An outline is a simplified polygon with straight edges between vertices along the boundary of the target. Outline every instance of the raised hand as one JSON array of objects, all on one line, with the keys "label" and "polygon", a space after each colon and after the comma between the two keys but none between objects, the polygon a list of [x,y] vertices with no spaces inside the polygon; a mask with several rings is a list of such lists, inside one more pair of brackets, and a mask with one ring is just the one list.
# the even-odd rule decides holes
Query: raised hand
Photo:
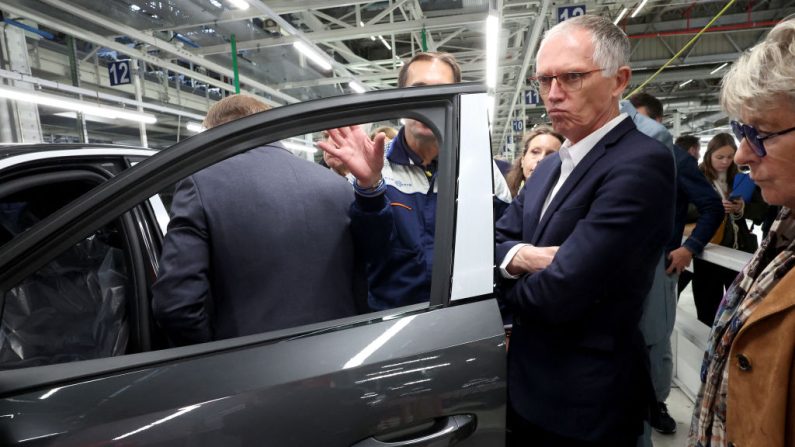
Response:
[{"label": "raised hand", "polygon": [[379,133],[372,141],[359,125],[328,130],[329,140],[317,142],[317,146],[322,150],[340,159],[357,180],[360,187],[367,188],[373,186],[380,180],[384,161],[384,150],[385,134]]}]

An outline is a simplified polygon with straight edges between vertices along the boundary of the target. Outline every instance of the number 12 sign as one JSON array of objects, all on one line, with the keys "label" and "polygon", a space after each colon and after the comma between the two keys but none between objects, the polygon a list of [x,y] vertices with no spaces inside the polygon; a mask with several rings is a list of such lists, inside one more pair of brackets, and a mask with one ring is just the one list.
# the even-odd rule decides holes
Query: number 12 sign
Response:
[{"label": "number 12 sign", "polygon": [[572,6],[557,7],[557,11],[558,23],[574,17],[581,16],[586,14],[586,5],[576,5]]},{"label": "number 12 sign", "polygon": [[108,67],[110,84],[112,86],[122,85],[131,83],[131,79],[130,60],[119,61],[111,62]]}]

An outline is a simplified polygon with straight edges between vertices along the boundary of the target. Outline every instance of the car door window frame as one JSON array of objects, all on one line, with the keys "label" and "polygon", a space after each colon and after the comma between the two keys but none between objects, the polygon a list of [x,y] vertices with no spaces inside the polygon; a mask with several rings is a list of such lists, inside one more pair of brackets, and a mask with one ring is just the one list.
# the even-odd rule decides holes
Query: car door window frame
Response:
[{"label": "car door window frame", "polygon": [[[40,223],[0,252],[0,293],[13,285],[40,266],[40,258],[48,253],[59,253],[81,239],[89,231],[55,233],[64,228],[97,228],[177,181],[197,171],[248,149],[296,135],[357,123],[398,118],[409,118],[423,121],[433,129],[440,141],[436,233],[430,302],[300,327],[181,348],[130,355],[121,358],[89,360],[80,364],[57,365],[30,375],[26,381],[20,376],[6,382],[15,384],[15,388],[40,385],[44,382],[56,381],[128,368],[132,366],[172,361],[198,354],[237,348],[247,345],[305,336],[380,319],[390,319],[447,305],[449,301],[452,272],[457,168],[459,94],[482,93],[482,86],[473,84],[459,84],[374,92],[363,95],[331,98],[277,108],[215,128],[172,146],[121,174],[97,188],[89,198],[84,197]],[[0,393],[9,392],[0,385]]]}]

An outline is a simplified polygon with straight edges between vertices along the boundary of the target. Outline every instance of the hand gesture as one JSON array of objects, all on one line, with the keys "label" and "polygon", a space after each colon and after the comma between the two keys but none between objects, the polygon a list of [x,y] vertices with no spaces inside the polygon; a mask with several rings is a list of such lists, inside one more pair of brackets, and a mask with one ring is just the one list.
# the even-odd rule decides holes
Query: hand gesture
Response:
[{"label": "hand gesture", "polygon": [[526,273],[535,273],[548,267],[551,263],[559,248],[558,246],[540,247],[528,245],[519,249],[506,267],[506,270],[512,275],[518,275]]},{"label": "hand gesture", "polygon": [[384,148],[385,134],[379,133],[373,142],[360,127],[356,125],[328,130],[329,140],[317,142],[317,146],[322,150],[340,159],[356,179],[359,185],[364,188],[368,188],[376,184],[380,179],[384,161]]}]

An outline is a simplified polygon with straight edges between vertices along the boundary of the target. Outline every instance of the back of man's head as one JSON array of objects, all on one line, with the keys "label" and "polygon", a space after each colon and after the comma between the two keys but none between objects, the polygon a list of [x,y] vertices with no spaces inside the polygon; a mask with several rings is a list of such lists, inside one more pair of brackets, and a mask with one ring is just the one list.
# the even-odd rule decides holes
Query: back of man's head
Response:
[{"label": "back of man's head", "polygon": [[257,113],[268,110],[272,107],[253,96],[239,95],[229,96],[214,104],[208,111],[203,123],[203,126],[208,129]]},{"label": "back of man's head", "polygon": [[406,63],[402,66],[399,72],[398,83],[398,87],[401,88],[406,87],[408,76],[408,70],[411,64],[417,61],[424,60],[428,61],[433,60],[437,60],[446,63],[452,70],[454,77],[454,82],[457,83],[461,82],[461,68],[453,55],[445,52],[420,52],[415,55]]},{"label": "back of man's head", "polygon": [[650,94],[643,92],[639,92],[629,98],[629,99],[633,106],[637,109],[639,113],[643,114],[659,122],[662,120],[663,114],[663,105],[660,100]]},{"label": "back of man's head", "polygon": [[700,139],[693,135],[684,135],[679,137],[675,140],[675,144],[681,148],[689,152],[693,148],[700,148]]}]

